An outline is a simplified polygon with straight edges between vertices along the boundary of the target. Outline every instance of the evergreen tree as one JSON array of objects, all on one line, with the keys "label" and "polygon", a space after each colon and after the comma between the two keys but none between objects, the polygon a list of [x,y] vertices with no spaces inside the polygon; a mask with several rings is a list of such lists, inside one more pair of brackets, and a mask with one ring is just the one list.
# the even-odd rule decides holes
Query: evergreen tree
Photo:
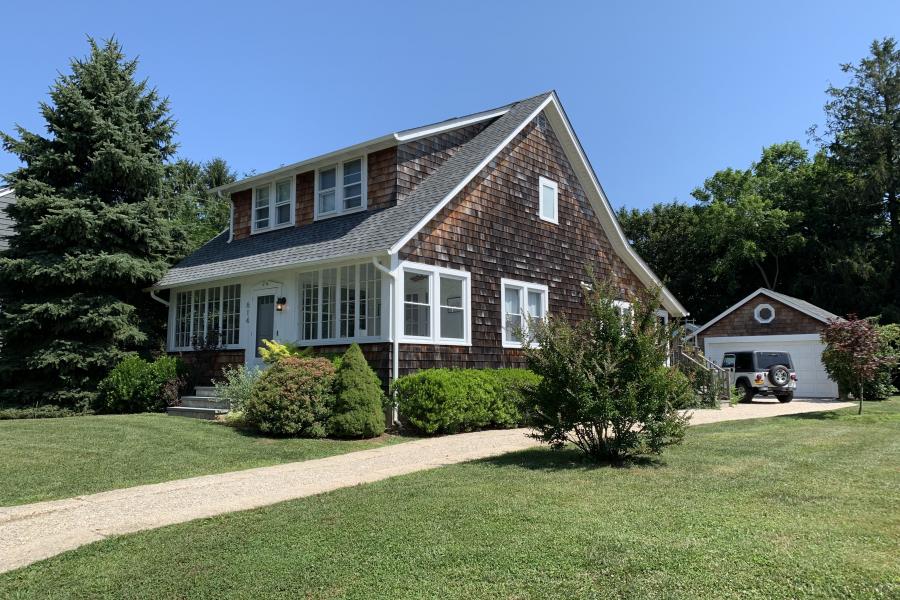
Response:
[{"label": "evergreen tree", "polygon": [[100,44],[89,38],[90,52],[86,58],[71,60],[71,74],[60,75],[50,89],[50,101],[40,105],[47,132],[46,136],[17,127],[17,137],[1,133],[5,149],[17,155],[24,165],[6,177],[14,188],[18,201],[9,210],[17,225],[7,250],[0,254],[0,336],[4,340],[0,360],[0,393],[6,403],[53,403],[79,406],[91,401],[98,381],[129,352],[156,343],[163,310],[144,290],[164,273],[171,257],[184,252],[183,239],[166,218],[160,201],[163,191],[164,161],[174,153],[174,122],[169,114],[169,103],[144,81],[136,81],[137,60],[127,59],[116,39]]},{"label": "evergreen tree", "polygon": [[336,400],[332,416],[329,421],[329,433],[337,437],[350,438],[369,438],[381,435],[385,429],[385,417],[383,408],[384,396],[380,381],[366,360],[358,344],[353,343],[343,356],[335,378],[335,392]]},{"label": "evergreen tree", "polygon": [[187,159],[181,159],[167,166],[165,178],[167,193],[171,204],[169,211],[185,232],[189,241],[190,251],[198,248],[228,227],[230,215],[230,201],[228,197],[210,194],[209,190],[237,180],[237,175],[221,157],[200,164]]}]

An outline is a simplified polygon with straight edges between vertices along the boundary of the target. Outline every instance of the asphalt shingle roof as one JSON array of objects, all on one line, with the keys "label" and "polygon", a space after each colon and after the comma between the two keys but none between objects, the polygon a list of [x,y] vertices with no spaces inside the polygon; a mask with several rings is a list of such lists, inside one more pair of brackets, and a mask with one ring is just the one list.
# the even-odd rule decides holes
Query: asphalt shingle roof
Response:
[{"label": "asphalt shingle roof", "polygon": [[823,321],[836,320],[843,320],[842,318],[828,311],[801,299],[767,289],[763,292],[769,296],[784,303]]},{"label": "asphalt shingle roof", "polygon": [[330,259],[370,255],[387,250],[397,243],[466,178],[549,97],[549,92],[513,104],[508,111],[497,119],[471,140],[420,184],[399,204],[382,209],[333,218],[298,227],[293,227],[255,235],[228,243],[228,232],[222,233],[176,265],[154,287],[170,287]]}]

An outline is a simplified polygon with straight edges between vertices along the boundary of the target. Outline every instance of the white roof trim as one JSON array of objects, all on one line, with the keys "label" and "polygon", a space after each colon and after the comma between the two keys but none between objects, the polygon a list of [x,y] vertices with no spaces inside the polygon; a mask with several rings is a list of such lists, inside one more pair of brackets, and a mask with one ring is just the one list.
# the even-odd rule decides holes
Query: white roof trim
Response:
[{"label": "white roof trim", "polygon": [[784,304],[819,321],[828,324],[828,320],[808,311],[805,307],[794,302],[790,298],[767,289],[768,288],[759,288],[742,299],[689,335],[688,338],[695,337],[754,298],[761,294]]},{"label": "white roof trim", "polygon": [[11,187],[7,188],[4,188],[0,189],[0,197],[12,194],[15,190]]},{"label": "white roof trim", "polygon": [[[572,129],[567,117],[562,110],[555,91],[539,106],[462,181],[409,232],[391,248],[390,253],[396,253],[428,223],[529,124],[541,112],[552,107],[548,114],[567,155],[582,183],[589,182],[585,187],[593,208],[614,249],[645,286],[660,288],[662,304],[671,315],[683,317],[689,313],[678,301],[637,254],[628,242],[585,154]],[[567,135],[559,135],[560,124]],[[573,150],[577,160],[573,159]]]},{"label": "white roof trim", "polygon": [[400,131],[382,136],[305,160],[293,163],[271,170],[228,184],[211,189],[209,193],[222,193],[233,190],[247,188],[258,182],[293,172],[299,172],[308,170],[318,163],[332,162],[340,156],[373,152],[418,139],[492,119],[501,116],[510,110],[511,105],[456,118],[425,126]]}]

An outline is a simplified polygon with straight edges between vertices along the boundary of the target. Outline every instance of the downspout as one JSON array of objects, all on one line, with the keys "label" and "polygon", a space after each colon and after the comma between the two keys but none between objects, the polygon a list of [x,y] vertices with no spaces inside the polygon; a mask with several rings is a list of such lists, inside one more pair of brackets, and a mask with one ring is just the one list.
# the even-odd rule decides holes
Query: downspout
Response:
[{"label": "downspout", "polygon": [[[377,257],[372,257],[372,264],[389,278],[390,284],[390,301],[391,309],[389,312],[389,329],[392,342],[391,360],[392,364],[390,381],[392,383],[398,379],[399,375],[399,337],[397,334],[397,325],[396,312],[397,310],[395,288],[397,284],[395,275],[391,270],[385,267],[379,262]],[[396,403],[393,403],[391,411],[391,422],[395,425],[399,424],[399,417]]]},{"label": "downspout", "polygon": [[149,290],[149,291],[151,298],[163,304],[164,306],[169,307],[170,303],[170,302],[156,295],[156,290],[152,289]]}]

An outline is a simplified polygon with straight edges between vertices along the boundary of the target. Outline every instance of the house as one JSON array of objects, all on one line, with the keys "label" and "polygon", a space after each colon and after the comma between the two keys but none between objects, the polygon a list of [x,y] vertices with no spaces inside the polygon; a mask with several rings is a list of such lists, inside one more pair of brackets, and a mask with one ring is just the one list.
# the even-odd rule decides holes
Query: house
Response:
[{"label": "house", "polygon": [[837,384],[829,378],[822,363],[822,353],[824,346],[820,340],[820,333],[831,320],[841,320],[838,316],[805,301],[763,288],[759,288],[699,328],[691,335],[706,356],[720,365],[725,352],[754,350],[769,351],[786,351],[790,353],[798,379],[796,396],[833,398],[838,397]]},{"label": "house", "polygon": [[0,188],[0,251],[5,250],[8,246],[7,238],[13,235],[13,221],[6,211],[7,207],[14,203],[16,199],[13,188]]},{"label": "house", "polygon": [[[623,299],[640,289],[662,287],[659,280],[630,246],[554,91],[491,110],[387,135],[238,181],[213,191],[231,197],[231,227],[172,268],[150,292],[169,306],[168,349],[190,358],[194,340],[212,333],[222,343],[215,365],[260,363],[257,349],[263,339],[273,338],[337,352],[356,341],[384,381],[425,367],[494,367],[523,365],[521,344],[514,333],[529,314],[538,318],[550,312],[577,317],[584,315],[583,288],[588,268],[613,283]],[[688,313],[664,287],[660,297],[665,316],[682,317]]]}]

